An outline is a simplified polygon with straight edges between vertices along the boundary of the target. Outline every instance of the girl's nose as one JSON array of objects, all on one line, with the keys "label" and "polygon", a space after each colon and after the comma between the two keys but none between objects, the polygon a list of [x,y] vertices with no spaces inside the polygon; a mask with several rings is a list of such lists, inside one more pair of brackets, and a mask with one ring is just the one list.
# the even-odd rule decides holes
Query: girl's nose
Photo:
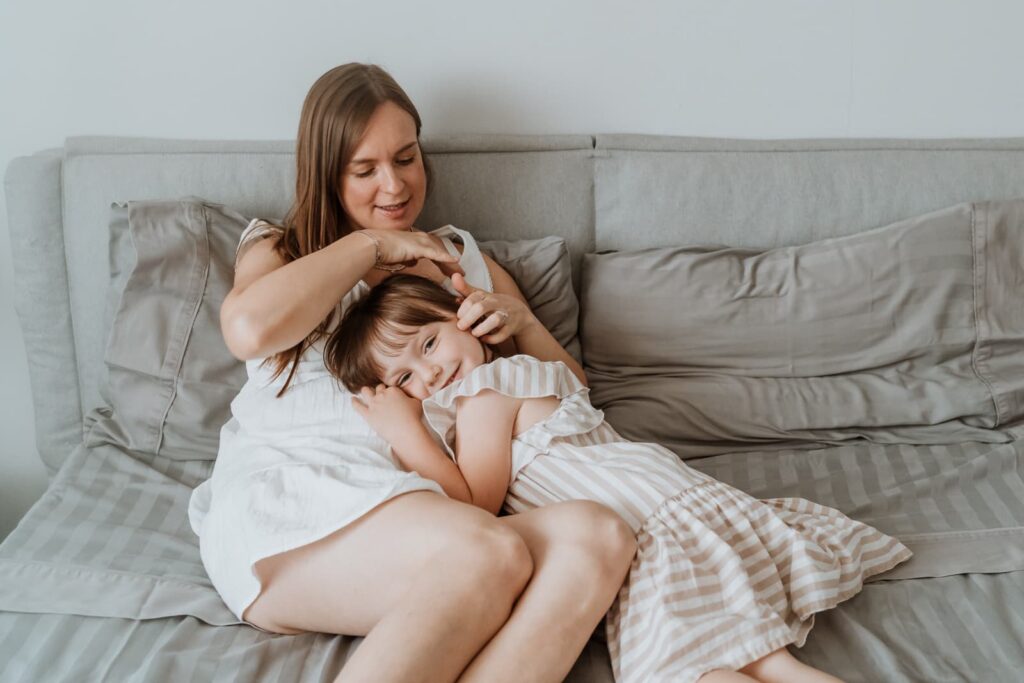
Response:
[{"label": "girl's nose", "polygon": [[440,374],[441,370],[439,366],[425,363],[421,369],[421,373],[424,384],[430,386],[437,380]]}]

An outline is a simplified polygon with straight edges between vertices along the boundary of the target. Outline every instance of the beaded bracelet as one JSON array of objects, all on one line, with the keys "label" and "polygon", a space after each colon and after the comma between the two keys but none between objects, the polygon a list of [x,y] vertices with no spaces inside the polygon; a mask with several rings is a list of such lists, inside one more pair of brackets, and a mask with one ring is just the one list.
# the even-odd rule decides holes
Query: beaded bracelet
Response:
[{"label": "beaded bracelet", "polygon": [[392,265],[382,263],[381,257],[380,244],[378,238],[362,230],[355,231],[355,233],[370,239],[374,246],[375,254],[375,262],[373,268],[383,271],[390,272],[397,272],[407,268],[407,264],[396,264]]}]

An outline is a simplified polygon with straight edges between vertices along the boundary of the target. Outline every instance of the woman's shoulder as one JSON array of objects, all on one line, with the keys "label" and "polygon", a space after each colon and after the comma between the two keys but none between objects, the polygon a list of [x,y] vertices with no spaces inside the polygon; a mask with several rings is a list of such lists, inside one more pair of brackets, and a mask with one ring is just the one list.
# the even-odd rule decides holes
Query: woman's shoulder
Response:
[{"label": "woman's shoulder", "polygon": [[240,235],[238,245],[236,248],[235,259],[236,264],[246,250],[258,242],[265,239],[272,238],[276,240],[282,236],[285,231],[283,227],[264,219],[254,218],[249,223]]},{"label": "woman's shoulder", "polygon": [[271,221],[260,218],[253,218],[240,235],[239,242],[244,242],[248,239],[257,239],[266,236],[277,236],[282,235],[285,231],[284,227]]}]

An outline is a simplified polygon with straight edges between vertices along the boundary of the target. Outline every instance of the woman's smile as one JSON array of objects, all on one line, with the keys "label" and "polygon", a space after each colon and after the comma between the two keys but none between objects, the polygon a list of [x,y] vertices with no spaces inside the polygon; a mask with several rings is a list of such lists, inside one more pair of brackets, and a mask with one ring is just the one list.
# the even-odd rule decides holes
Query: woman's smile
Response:
[{"label": "woman's smile", "polygon": [[387,205],[376,205],[376,209],[391,219],[399,219],[403,217],[409,204],[409,200],[408,199],[399,203]]}]

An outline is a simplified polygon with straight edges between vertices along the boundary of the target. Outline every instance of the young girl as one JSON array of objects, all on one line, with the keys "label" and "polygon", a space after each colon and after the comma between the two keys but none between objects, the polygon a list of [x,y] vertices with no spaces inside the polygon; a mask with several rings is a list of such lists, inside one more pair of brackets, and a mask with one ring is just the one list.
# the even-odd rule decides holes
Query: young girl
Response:
[{"label": "young girl", "polygon": [[[565,500],[594,499],[616,510],[637,534],[638,550],[629,574],[606,620],[607,639],[616,681],[836,681],[831,676],[798,662],[785,647],[804,643],[816,612],[828,609],[858,593],[865,578],[886,571],[912,555],[901,543],[834,510],[802,499],[757,500],[686,465],[673,453],[655,444],[630,443],[619,436],[588,401],[587,390],[563,363],[542,362],[524,354],[500,359],[471,332],[459,327],[460,305],[448,292],[418,277],[397,276],[380,285],[348,312],[344,322],[328,341],[325,357],[329,370],[357,395],[356,407],[390,444],[399,460],[438,482],[448,495],[492,511],[518,512]],[[408,426],[422,417],[440,438],[444,449],[407,441]],[[471,308],[480,302],[468,300],[462,306]]]}]

